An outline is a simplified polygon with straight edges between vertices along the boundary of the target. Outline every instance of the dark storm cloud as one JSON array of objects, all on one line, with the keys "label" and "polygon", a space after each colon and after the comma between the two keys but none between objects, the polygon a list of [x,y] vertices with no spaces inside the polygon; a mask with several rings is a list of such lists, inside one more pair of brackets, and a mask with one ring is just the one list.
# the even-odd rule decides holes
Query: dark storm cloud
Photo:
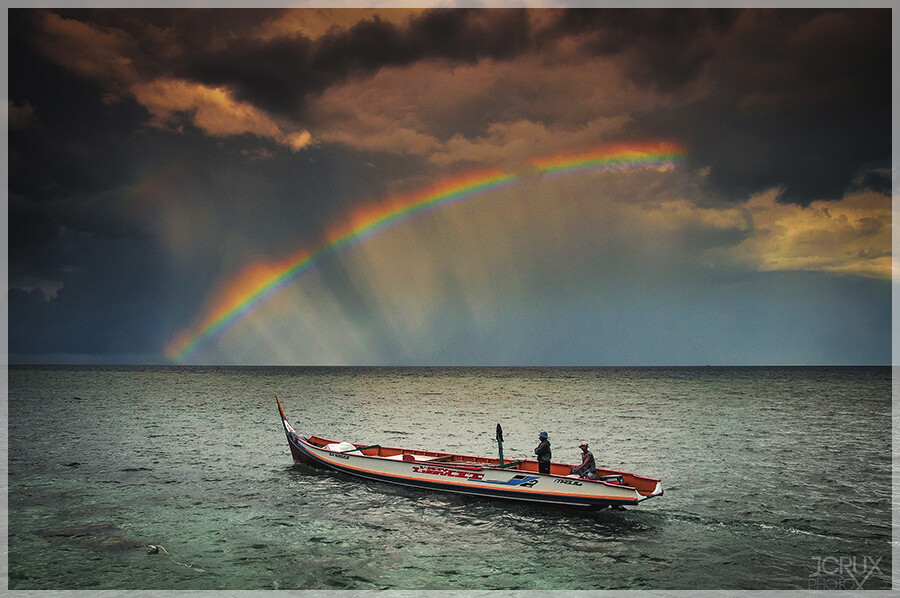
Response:
[{"label": "dark storm cloud", "polygon": [[201,9],[84,9],[55,11],[62,17],[88,23],[100,30],[120,30],[127,33],[134,51],[132,57],[139,69],[157,74],[172,73],[192,57],[214,50],[220,50],[236,39],[252,37],[260,26],[282,13],[280,9],[245,9]]},{"label": "dark storm cloud", "polygon": [[387,66],[404,66],[420,60],[443,59],[470,63],[482,58],[507,59],[533,47],[527,11],[521,10],[480,10],[458,9],[429,11],[412,19],[405,28],[377,18],[362,20],[348,29],[333,30],[314,41],[303,36],[279,37],[270,40],[238,39],[220,51],[206,52],[187,69],[190,75],[208,84],[227,84],[236,90],[239,98],[278,112],[294,116],[301,116],[306,98],[352,76],[368,76]]},{"label": "dark storm cloud", "polygon": [[888,167],[891,148],[890,110],[887,106],[861,115],[844,106],[810,106],[780,111],[773,115],[742,114],[736,105],[707,100],[676,110],[662,110],[647,116],[633,127],[643,134],[660,134],[682,139],[691,150],[687,160],[694,169],[710,168],[709,181],[727,198],[741,202],[751,195],[774,187],[783,190],[782,200],[805,205],[818,199],[835,200],[854,187],[862,164],[876,170]]},{"label": "dark storm cloud", "polygon": [[891,170],[885,169],[883,170],[870,170],[863,173],[853,181],[850,189],[857,191],[870,190],[876,193],[887,195],[891,195],[892,185]]},{"label": "dark storm cloud", "polygon": [[103,101],[108,88],[102,82],[80,76],[49,60],[34,41],[36,34],[36,13],[10,9],[10,57],[8,75],[10,101],[17,106],[28,106],[28,120],[10,130],[8,139],[9,161],[9,190],[23,198],[41,200],[99,192],[132,179],[134,166],[130,158],[130,132],[146,120],[146,111],[131,103],[111,103]]},{"label": "dark storm cloud", "polygon": [[[849,189],[889,193],[891,144],[891,10],[430,10],[405,18],[351,17],[328,31],[272,34],[282,10],[14,10],[9,10],[9,194],[10,350],[14,353],[157,353],[172,331],[191,320],[221,279],[257,257],[285,256],[329,225],[360,198],[378,194],[413,173],[427,175],[428,151],[445,151],[450,140],[488,143],[494,126],[504,147],[531,143],[531,130],[553,138],[583,129],[598,133],[580,144],[607,143],[606,129],[590,124],[609,121],[611,133],[625,139],[666,139],[686,146],[689,173],[704,172],[721,197],[739,203],[761,190],[784,189],[782,199],[806,205],[817,199],[837,199]],[[367,99],[390,96],[400,110],[373,114],[371,134],[388,136],[404,126],[398,145],[354,145],[333,135],[314,102],[344,84],[373,81],[387,68],[396,80],[432,76],[445,101],[422,109],[422,99],[375,88]],[[687,229],[685,246],[734,245],[746,232],[701,228]],[[217,125],[243,113],[257,128],[203,127],[195,117],[205,109]],[[585,83],[557,92],[548,73],[556,67]],[[456,102],[455,67],[475,86],[465,103]],[[313,144],[289,149],[285,137],[308,128]],[[564,98],[565,119],[544,104],[551,94]],[[393,149],[421,138],[424,151],[413,155]],[[595,74],[613,74],[622,89],[612,89]],[[208,95],[226,96],[217,113]],[[336,108],[350,113],[358,106],[349,101]],[[140,101],[138,86],[157,103]],[[498,71],[506,78],[493,86]]]},{"label": "dark storm cloud", "polygon": [[161,277],[166,270],[159,261],[159,254],[148,253],[145,245],[137,241],[109,243],[100,240],[82,249],[93,254],[82,260],[81,266],[66,275],[66,283],[51,301],[39,290],[11,289],[9,295],[9,351],[13,354],[37,354],[64,353],[101,355],[105,354],[146,353],[149,347],[158,346],[164,338],[152,314],[158,314],[162,282]]},{"label": "dark storm cloud", "polygon": [[223,50],[200,58],[187,69],[189,75],[207,84],[216,85],[226,84],[234,89],[238,98],[273,111],[286,114],[296,114],[305,103],[307,94],[324,89],[328,84],[334,81],[335,75],[315,71],[310,65],[313,44],[307,37],[281,38],[271,41],[244,39],[236,41]]},{"label": "dark storm cloud", "polygon": [[669,9],[573,9],[565,11],[552,35],[557,38],[570,35],[584,36],[583,49],[596,55],[627,54],[626,69],[635,81],[668,91],[694,79],[715,52],[714,41],[731,27],[740,14],[737,10],[707,9],[689,10]]},{"label": "dark storm cloud", "polygon": [[60,239],[60,229],[53,217],[33,210],[23,210],[10,207],[8,214],[9,277],[14,280],[23,275],[46,275],[59,276],[60,257],[54,249]]},{"label": "dark storm cloud", "polygon": [[[576,9],[544,11],[538,19],[524,10],[428,10],[400,24],[372,17],[312,39],[299,34],[260,38],[257,30],[283,13],[276,10],[95,10],[59,11],[65,22],[88,24],[96,35],[109,35],[107,51],[117,47],[131,77],[144,81],[168,75],[228,87],[242,100],[303,123],[307,99],[351,78],[368,78],[387,66],[399,67],[427,60],[472,64],[483,58],[510,60],[527,53],[548,52],[566,39],[584,56],[614,56],[632,81],[676,96],[670,106],[635,115],[627,133],[684,140],[695,168],[710,167],[710,179],[728,198],[743,199],[748,194],[773,187],[785,189],[785,198],[802,203],[823,198],[836,198],[866,175],[861,165],[877,168],[890,153],[890,81],[891,39],[889,11],[659,10]],[[10,131],[10,190],[28,200],[95,195],[134,179],[136,145],[121,133],[146,123],[146,113],[131,101],[104,101],[105,92],[120,94],[128,83],[85,77],[46,60],[52,42],[38,43],[47,12],[14,10],[10,12],[10,97],[16,105],[26,107],[31,126]],[[696,101],[677,100],[677,94],[694,83],[706,89]],[[54,217],[65,227],[75,211]],[[22,213],[16,210],[10,215],[15,223]]]},{"label": "dark storm cloud", "polygon": [[666,134],[686,141],[695,167],[711,166],[711,179],[726,195],[739,199],[774,186],[784,189],[783,200],[806,204],[817,199],[839,199],[850,185],[861,164],[884,168],[891,151],[891,14],[884,10],[571,10],[561,19],[559,27],[584,37],[588,52],[622,55],[624,67],[634,81],[669,92],[696,83],[709,88],[703,99],[641,116],[633,127],[645,135]]},{"label": "dark storm cloud", "polygon": [[671,92],[695,82],[709,87],[704,99],[657,112],[638,119],[633,128],[645,134],[668,134],[687,141],[695,167],[711,166],[711,180],[727,195],[738,199],[773,186],[784,189],[783,200],[805,204],[817,199],[838,199],[851,185],[861,163],[884,168],[891,149],[891,13],[881,10],[611,10],[567,10],[558,27],[583,37],[583,48],[599,55],[620,55],[632,81]]},{"label": "dark storm cloud", "polygon": [[350,28],[332,31],[314,41],[301,36],[275,38],[268,40],[241,38],[221,49],[199,54],[187,71],[199,80],[212,84],[227,84],[239,90],[241,97],[275,110],[296,115],[306,97],[353,76],[368,76],[387,66],[404,66],[417,61],[439,59],[470,64],[484,58],[504,60],[549,47],[573,35],[584,37],[580,45],[587,54],[629,54],[629,73],[642,84],[670,88],[691,80],[714,51],[708,31],[723,32],[738,16],[736,11],[634,10],[580,10],[548,11],[559,19],[549,26],[534,23],[525,9],[434,9],[412,19],[404,27],[377,18],[362,20]]},{"label": "dark storm cloud", "polygon": [[[727,195],[737,199],[776,186],[784,190],[783,200],[805,204],[818,199],[838,199],[848,190],[862,165],[884,169],[891,152],[891,25],[888,11],[783,11],[755,10],[729,14],[727,30],[712,28],[715,34],[706,38],[714,53],[704,53],[701,83],[709,87],[705,96],[697,101],[646,115],[634,125],[640,132],[668,134],[683,140],[691,149],[691,159],[696,167],[711,166],[711,181]],[[656,73],[647,76],[650,81],[665,80],[667,66],[647,59],[640,64]],[[677,71],[680,58],[671,60]]]},{"label": "dark storm cloud", "polygon": [[[574,9],[533,12],[517,9],[430,9],[399,24],[372,17],[312,39],[299,34],[260,38],[259,29],[283,13],[275,10],[97,10],[59,11],[64,23],[80,23],[105,40],[105,52],[126,52],[120,56],[88,56],[108,66],[93,77],[76,76],[40,55],[40,49],[52,56],[58,30],[42,36],[49,12],[10,10],[10,96],[18,106],[29,106],[29,118],[45,125],[45,135],[10,133],[10,190],[29,198],[95,193],[132,178],[127,151],[115,131],[139,126],[146,113],[121,96],[130,83],[172,76],[230,89],[236,98],[308,127],[305,109],[311,98],[348,79],[371,77],[384,67],[398,67],[426,60],[472,64],[481,59],[510,60],[530,52],[550,56],[564,42],[584,59],[611,56],[634,83],[673,96],[662,108],[628,115],[632,122],[625,134],[683,140],[695,168],[710,167],[710,179],[725,195],[736,199],[775,186],[785,190],[784,198],[801,203],[840,196],[860,175],[861,164],[879,168],[890,154],[891,91],[890,87],[891,41],[889,10],[784,10]],[[108,77],[125,73],[134,81],[111,82]],[[97,102],[107,91],[118,95],[118,101]],[[524,100],[526,116],[511,114],[506,119],[532,118]],[[694,93],[698,99],[685,100],[681,95]],[[485,133],[477,130],[466,133],[473,138]]]},{"label": "dark storm cloud", "polygon": [[200,54],[184,68],[193,77],[208,84],[230,86],[244,100],[302,122],[308,98],[350,78],[371,76],[383,67],[408,65],[425,59],[472,63],[483,58],[502,60],[552,48],[563,40],[572,39],[584,55],[614,57],[634,83],[670,94],[688,93],[691,85],[706,88],[698,102],[676,102],[673,108],[635,116],[633,130],[653,136],[667,133],[688,141],[698,167],[711,166],[712,180],[726,195],[740,197],[775,186],[783,188],[787,200],[805,203],[818,199],[837,199],[848,187],[860,163],[875,163],[889,154],[891,37],[889,11],[773,10],[581,10],[551,11],[551,24],[539,26],[522,10],[431,10],[401,25],[373,18],[313,40],[300,36],[269,39],[237,38],[223,48]]}]

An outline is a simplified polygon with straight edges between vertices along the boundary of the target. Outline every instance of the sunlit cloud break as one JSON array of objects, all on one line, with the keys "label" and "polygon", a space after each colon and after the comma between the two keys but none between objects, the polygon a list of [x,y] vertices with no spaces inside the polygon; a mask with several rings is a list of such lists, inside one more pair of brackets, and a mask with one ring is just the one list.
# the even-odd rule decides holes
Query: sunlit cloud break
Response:
[{"label": "sunlit cloud break", "polygon": [[465,173],[413,193],[389,198],[375,206],[353,212],[329,234],[327,243],[311,251],[301,251],[280,262],[255,266],[234,277],[215,300],[213,308],[196,324],[176,334],[165,347],[166,354],[170,359],[181,360],[189,356],[204,344],[238,323],[308,271],[321,259],[363,242],[410,218],[531,180],[534,176],[571,176],[591,172],[641,170],[670,170],[684,155],[684,150],[678,145],[663,142],[626,144],[534,159],[527,162],[526,173],[515,173],[497,169],[483,170]]}]

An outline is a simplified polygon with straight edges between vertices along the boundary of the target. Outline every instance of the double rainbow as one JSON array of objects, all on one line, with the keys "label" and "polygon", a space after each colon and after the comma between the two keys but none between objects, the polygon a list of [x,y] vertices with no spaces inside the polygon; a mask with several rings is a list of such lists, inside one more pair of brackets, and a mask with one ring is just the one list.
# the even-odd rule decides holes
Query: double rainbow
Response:
[{"label": "double rainbow", "polygon": [[[414,216],[521,183],[532,177],[494,169],[471,172],[445,181],[416,193],[395,197],[374,207],[354,212],[341,227],[332,232],[328,241],[313,251],[302,251],[279,262],[260,265],[249,268],[231,280],[217,298],[215,305],[199,323],[178,333],[166,346],[165,351],[169,359],[180,360],[187,357],[206,341],[217,336],[237,323],[312,268],[321,259],[364,241]],[[547,177],[566,176],[589,172],[657,169],[671,169],[684,154],[681,147],[668,143],[622,145],[572,154],[533,159],[527,163],[531,173]]]}]

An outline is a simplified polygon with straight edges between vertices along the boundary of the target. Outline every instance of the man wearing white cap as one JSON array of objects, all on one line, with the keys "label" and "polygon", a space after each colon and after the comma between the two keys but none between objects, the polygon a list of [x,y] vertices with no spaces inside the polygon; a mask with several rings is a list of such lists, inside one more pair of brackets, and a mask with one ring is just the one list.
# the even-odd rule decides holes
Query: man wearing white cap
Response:
[{"label": "man wearing white cap", "polygon": [[597,480],[595,460],[593,454],[588,449],[588,442],[584,441],[579,446],[582,451],[582,464],[576,468],[572,468],[572,473],[584,478],[593,480]]}]

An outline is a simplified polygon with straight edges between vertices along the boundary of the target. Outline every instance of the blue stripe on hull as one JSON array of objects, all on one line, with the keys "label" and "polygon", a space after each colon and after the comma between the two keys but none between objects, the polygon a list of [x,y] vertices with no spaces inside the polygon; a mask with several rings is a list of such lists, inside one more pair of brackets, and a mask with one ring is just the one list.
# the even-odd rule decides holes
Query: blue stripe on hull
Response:
[{"label": "blue stripe on hull", "polygon": [[537,503],[584,507],[601,507],[611,505],[634,505],[635,501],[602,498],[578,497],[572,497],[568,500],[557,495],[547,495],[536,492],[527,494],[508,492],[501,489],[489,488],[475,488],[467,486],[451,485],[435,481],[399,479],[389,475],[370,472],[361,472],[355,469],[345,468],[319,458],[316,454],[306,449],[301,443],[296,446],[311,460],[330,469],[358,477],[410,487],[439,490],[448,492]]}]

